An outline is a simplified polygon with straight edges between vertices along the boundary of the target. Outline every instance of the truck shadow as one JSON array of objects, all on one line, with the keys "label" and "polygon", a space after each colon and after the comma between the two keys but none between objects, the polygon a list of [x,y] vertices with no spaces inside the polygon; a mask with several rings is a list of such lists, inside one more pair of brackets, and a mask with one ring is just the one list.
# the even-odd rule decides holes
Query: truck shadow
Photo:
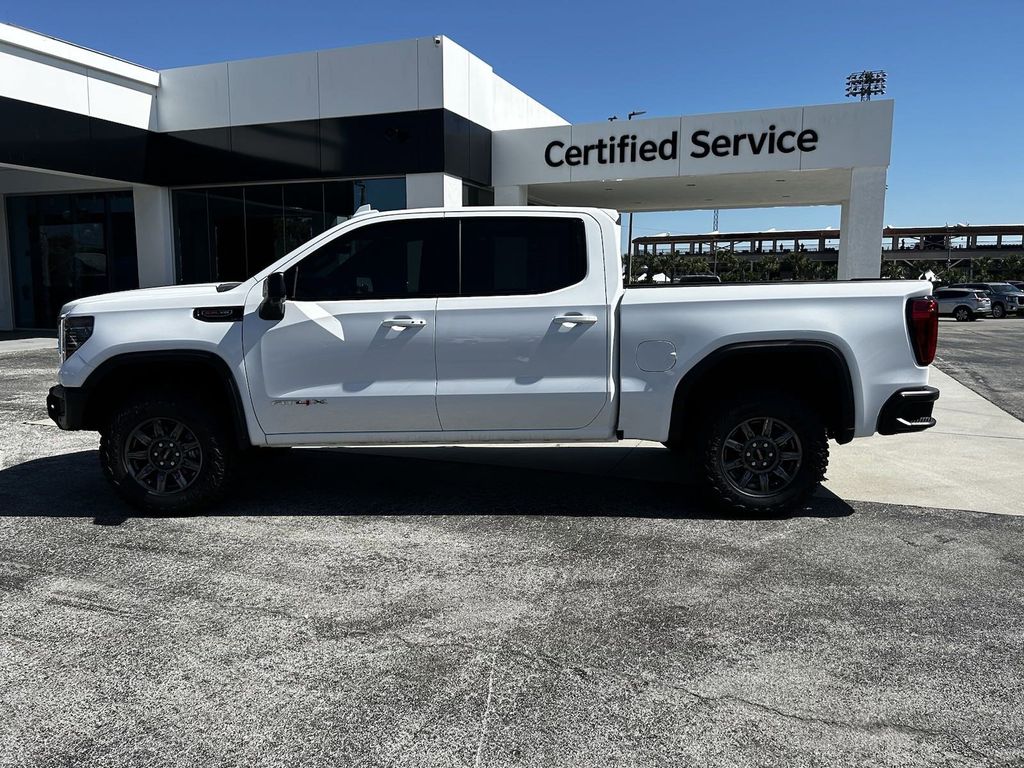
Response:
[{"label": "truck shadow", "polygon": [[[538,515],[719,519],[727,517],[708,504],[688,480],[677,472],[660,477],[615,477],[591,454],[599,448],[401,448],[385,454],[367,449],[299,449],[247,461],[227,498],[215,508],[198,514],[214,516],[327,515]],[[100,474],[96,450],[35,459],[0,471],[0,516],[91,517],[97,525],[118,525],[131,518],[152,517],[121,502]],[[837,518],[852,515],[852,508],[833,494],[822,490],[791,517]],[[553,451],[544,461],[557,469],[514,465],[520,457],[506,453],[497,464],[490,455],[493,451],[538,451]],[[565,471],[565,465],[576,463],[585,471]],[[587,460],[594,462],[587,472]]]}]

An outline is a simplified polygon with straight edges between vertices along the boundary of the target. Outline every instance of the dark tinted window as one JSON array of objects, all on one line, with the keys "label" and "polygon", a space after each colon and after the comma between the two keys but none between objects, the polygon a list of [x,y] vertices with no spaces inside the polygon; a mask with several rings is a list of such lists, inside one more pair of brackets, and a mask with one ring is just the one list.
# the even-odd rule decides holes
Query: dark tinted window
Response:
[{"label": "dark tinted window", "polygon": [[290,297],[297,300],[321,300],[405,298],[456,294],[458,284],[455,223],[441,219],[422,219],[372,224],[359,228],[325,244],[287,271],[286,278]]},{"label": "dark tinted window", "polygon": [[587,271],[586,241],[583,222],[579,219],[546,217],[477,217],[461,219],[461,294],[466,295],[502,295],[546,293],[570,286],[584,279]]}]

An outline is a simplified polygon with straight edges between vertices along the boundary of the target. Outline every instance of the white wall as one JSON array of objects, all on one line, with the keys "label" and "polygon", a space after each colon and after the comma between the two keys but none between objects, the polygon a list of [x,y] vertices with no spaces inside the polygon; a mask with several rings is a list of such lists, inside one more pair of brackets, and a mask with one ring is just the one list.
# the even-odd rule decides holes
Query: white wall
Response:
[{"label": "white wall", "polygon": [[160,131],[175,131],[223,126],[279,122],[440,108],[443,103],[443,44],[430,37],[402,41],[163,70],[157,108],[157,126]]},{"label": "white wall", "polygon": [[407,174],[406,179],[406,204],[408,208],[420,208],[441,207],[450,208],[462,206],[463,183],[461,179],[444,173],[423,173],[421,174]]},{"label": "white wall", "polygon": [[159,80],[158,73],[117,59],[42,35],[0,23],[0,95],[5,97],[143,128],[155,127],[155,96]]},{"label": "white wall", "polygon": [[133,189],[139,281],[141,288],[174,284],[175,279],[172,219],[170,193],[169,189],[136,184]]}]

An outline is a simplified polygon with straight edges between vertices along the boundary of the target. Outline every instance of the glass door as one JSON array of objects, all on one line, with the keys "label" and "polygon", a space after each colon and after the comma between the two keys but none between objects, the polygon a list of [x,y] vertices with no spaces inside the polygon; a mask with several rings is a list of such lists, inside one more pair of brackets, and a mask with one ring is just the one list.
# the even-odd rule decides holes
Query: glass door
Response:
[{"label": "glass door", "polygon": [[61,305],[76,298],[138,287],[134,213],[131,191],[123,192],[13,196],[7,198],[7,218],[11,259],[15,325],[20,328],[55,328]]}]

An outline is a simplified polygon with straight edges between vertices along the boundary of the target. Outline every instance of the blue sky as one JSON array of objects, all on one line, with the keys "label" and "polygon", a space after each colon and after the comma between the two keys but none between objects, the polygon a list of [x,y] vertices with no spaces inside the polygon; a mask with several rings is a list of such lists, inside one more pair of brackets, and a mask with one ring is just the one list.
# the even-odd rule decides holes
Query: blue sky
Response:
[{"label": "blue sky", "polygon": [[[60,0],[0,0],[0,19],[156,68],[442,34],[448,35],[492,65],[495,71],[572,122],[594,121],[639,108],[654,116],[842,102],[845,75],[858,69],[885,69],[889,75],[889,97],[895,99],[895,126],[885,220],[888,225],[1024,222],[1024,0],[859,0],[851,2],[788,0],[578,2],[409,2],[344,2],[205,0],[105,0],[101,3]],[[722,211],[720,229],[838,226],[838,207]],[[634,233],[710,231],[711,212],[638,214]]]}]

